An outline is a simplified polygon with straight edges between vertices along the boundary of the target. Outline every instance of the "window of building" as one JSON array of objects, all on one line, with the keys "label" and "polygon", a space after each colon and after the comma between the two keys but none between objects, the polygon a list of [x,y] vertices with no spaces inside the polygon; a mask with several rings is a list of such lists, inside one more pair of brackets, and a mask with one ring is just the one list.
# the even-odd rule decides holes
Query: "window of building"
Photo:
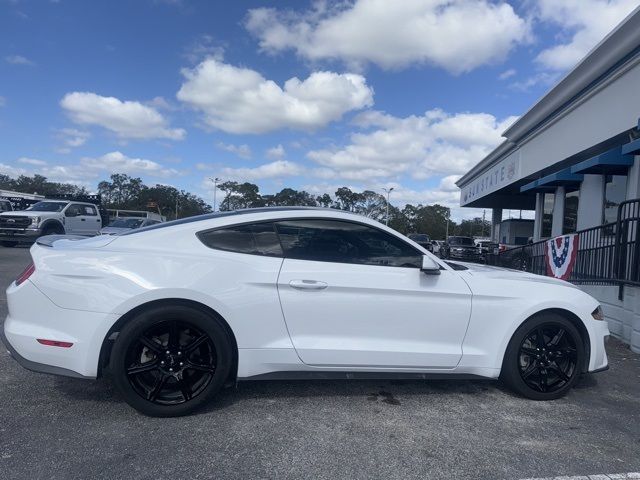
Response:
[{"label": "window of building", "polygon": [[282,252],[280,244],[272,223],[257,223],[255,224],[236,225],[203,232],[198,233],[198,237],[206,246],[210,248],[240,253],[268,256],[282,256]]},{"label": "window of building", "polygon": [[541,238],[547,238],[551,237],[552,231],[553,212],[554,204],[554,193],[544,193],[543,202],[543,212],[542,221]]},{"label": "window of building", "polygon": [[605,178],[604,199],[603,206],[603,223],[611,223],[617,221],[618,206],[626,199],[627,187],[627,177],[622,175],[607,175]]},{"label": "window of building", "polygon": [[564,216],[563,221],[563,234],[574,233],[577,229],[577,220],[579,200],[579,191],[577,190],[575,191],[567,192],[565,195]]},{"label": "window of building", "polygon": [[305,260],[397,267],[404,267],[421,268],[422,254],[404,241],[392,235],[372,227],[358,223],[342,221],[313,219],[302,220],[277,221],[276,226],[284,252],[284,257]]}]

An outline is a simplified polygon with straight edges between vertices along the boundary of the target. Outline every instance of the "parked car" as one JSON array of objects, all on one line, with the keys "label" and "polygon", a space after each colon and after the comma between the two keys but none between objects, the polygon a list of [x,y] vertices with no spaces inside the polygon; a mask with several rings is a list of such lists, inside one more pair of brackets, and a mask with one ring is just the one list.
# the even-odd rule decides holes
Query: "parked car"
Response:
[{"label": "parked car", "polygon": [[433,248],[431,240],[429,236],[425,234],[412,233],[408,235],[408,238],[412,240],[431,252],[433,252]]},{"label": "parked car", "polygon": [[441,248],[440,253],[441,258],[448,259],[453,259],[471,261],[479,261],[481,256],[480,248],[476,246],[472,237],[456,236],[450,236]]},{"label": "parked car", "polygon": [[476,239],[476,244],[480,250],[480,259],[482,262],[486,262],[487,256],[490,255],[497,255],[499,252],[499,244],[495,242],[489,240],[485,240],[477,241]]},{"label": "parked car", "polygon": [[134,229],[141,228],[157,224],[162,222],[157,220],[153,220],[145,218],[127,217],[120,217],[122,218],[117,218],[108,226],[101,229],[99,233],[102,235],[116,235]]},{"label": "parked car", "polygon": [[102,226],[102,218],[99,210],[94,204],[90,203],[61,200],[46,200],[34,204],[25,210],[0,213],[0,245],[11,248],[19,243],[32,243],[40,236],[55,234],[70,234],[86,236],[96,235]]},{"label": "parked car", "polygon": [[215,213],[164,223],[118,235],[76,240],[52,236],[40,239],[30,252],[33,261],[7,290],[8,315],[0,332],[14,359],[30,370],[94,380],[108,370],[119,393],[131,406],[150,416],[184,415],[209,402],[223,386],[241,380],[277,378],[351,378],[394,375],[421,379],[439,374],[499,378],[522,396],[541,401],[564,396],[582,373],[607,369],[604,339],[609,333],[600,305],[593,297],[565,282],[528,273],[442,261],[416,243],[376,221],[357,215],[328,209],[276,208]]}]

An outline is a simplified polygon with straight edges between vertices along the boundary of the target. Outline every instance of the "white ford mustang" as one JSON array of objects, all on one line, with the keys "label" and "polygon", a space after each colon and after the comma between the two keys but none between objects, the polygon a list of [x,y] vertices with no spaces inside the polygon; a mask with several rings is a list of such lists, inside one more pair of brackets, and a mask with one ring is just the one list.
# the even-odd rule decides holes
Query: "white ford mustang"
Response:
[{"label": "white ford mustang", "polygon": [[330,209],[274,208],[212,214],[166,223],[120,235],[78,240],[55,236],[42,238],[31,250],[33,262],[7,290],[9,313],[1,333],[8,350],[26,369],[83,378],[97,378],[108,368],[121,395],[132,406],[145,414],[157,416],[185,415],[207,402],[227,383],[245,379],[292,378],[429,377],[455,375],[501,379],[515,391],[531,399],[554,399],[566,393],[581,373],[607,369],[604,339],[609,333],[597,300],[568,283],[517,271],[444,262],[404,236],[370,219]]}]

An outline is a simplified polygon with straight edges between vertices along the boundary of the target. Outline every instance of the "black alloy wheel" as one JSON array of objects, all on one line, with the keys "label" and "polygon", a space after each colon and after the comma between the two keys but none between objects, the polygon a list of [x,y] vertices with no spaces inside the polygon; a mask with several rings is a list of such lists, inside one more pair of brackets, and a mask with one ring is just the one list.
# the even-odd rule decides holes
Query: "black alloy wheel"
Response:
[{"label": "black alloy wheel", "polygon": [[184,415],[192,412],[206,403],[221,389],[229,375],[233,356],[230,337],[218,316],[187,306],[176,305],[152,308],[131,319],[120,332],[113,347],[109,367],[115,385],[127,403],[146,415],[167,417]]},{"label": "black alloy wheel", "polygon": [[131,343],[127,352],[126,371],[129,381],[136,392],[148,401],[160,405],[174,405],[184,403],[198,396],[206,387],[213,377],[216,367],[216,351],[212,341],[206,333],[184,321],[176,320],[168,320],[153,326],[138,336],[137,340]]},{"label": "black alloy wheel", "polygon": [[557,313],[545,313],[529,319],[514,333],[505,353],[501,375],[501,379],[519,394],[534,400],[549,400],[558,398],[566,394],[575,383],[582,372],[585,359],[584,344],[579,332],[573,323]]},{"label": "black alloy wheel", "polygon": [[557,391],[567,384],[577,371],[577,351],[575,340],[562,325],[555,324],[539,325],[527,335],[520,346],[519,367],[521,377],[530,388],[543,393]]}]

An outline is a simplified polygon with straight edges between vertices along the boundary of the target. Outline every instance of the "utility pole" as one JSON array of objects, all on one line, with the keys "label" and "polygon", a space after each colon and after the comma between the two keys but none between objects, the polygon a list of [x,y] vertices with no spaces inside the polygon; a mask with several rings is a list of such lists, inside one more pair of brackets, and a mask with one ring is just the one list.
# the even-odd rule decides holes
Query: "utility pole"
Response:
[{"label": "utility pole", "polygon": [[449,224],[450,210],[447,210],[446,215],[446,230],[445,241],[447,241],[449,236]]},{"label": "utility pole", "polygon": [[394,189],[394,187],[389,187],[391,188],[383,188],[383,191],[385,191],[387,195],[386,210],[386,224],[388,227],[389,221],[389,202],[390,194]]},{"label": "utility pole", "polygon": [[216,210],[217,204],[217,184],[222,181],[221,180],[220,178],[216,177],[215,178],[211,177],[210,176],[210,180],[214,183],[213,202],[213,212],[217,211]]},{"label": "utility pole", "polygon": [[482,225],[481,236],[482,237],[486,236],[485,235],[484,230],[486,219],[486,209],[483,209]]}]

